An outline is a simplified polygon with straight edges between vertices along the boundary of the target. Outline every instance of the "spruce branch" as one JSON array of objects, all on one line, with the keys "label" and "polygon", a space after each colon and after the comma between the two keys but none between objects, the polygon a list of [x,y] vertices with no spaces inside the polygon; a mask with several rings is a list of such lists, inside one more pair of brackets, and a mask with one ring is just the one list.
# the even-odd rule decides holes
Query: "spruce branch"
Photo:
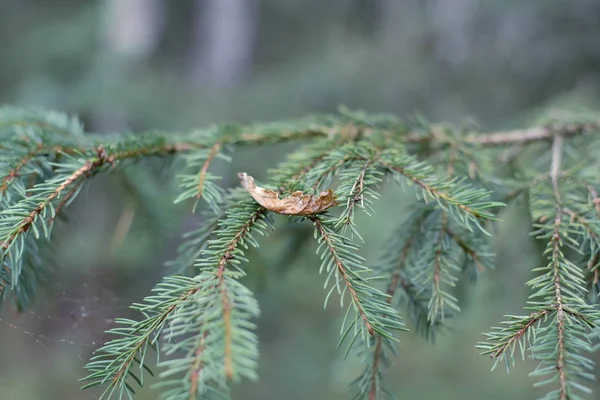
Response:
[{"label": "spruce branch", "polygon": [[[587,358],[600,318],[595,294],[600,268],[600,206],[595,151],[600,141],[583,150],[590,135],[600,130],[600,123],[590,118],[555,119],[545,125],[516,131],[483,133],[473,126],[458,128],[415,120],[403,121],[392,116],[340,109],[340,113],[241,126],[225,124],[185,133],[150,132],[138,135],[85,135],[79,120],[58,113],[0,108],[0,295],[11,290],[19,310],[28,305],[47,269],[40,237],[48,239],[56,221],[94,175],[123,170],[139,160],[182,158],[185,168],[179,175],[181,191],[176,201],[205,201],[200,226],[186,234],[170,273],[184,273],[190,277],[167,276],[142,303],[131,306],[143,315],[141,322],[121,318],[109,333],[116,338],[102,346],[88,365],[87,386],[105,385],[104,398],[132,396],[135,384],[142,385],[151,363],[147,362],[148,349],[160,350],[161,383],[164,399],[229,398],[229,384],[243,378],[256,379],[258,346],[253,324],[260,311],[252,293],[240,283],[245,248],[258,245],[253,235],[267,230],[271,211],[308,218],[314,226],[326,286],[326,305],[334,291],[349,302],[342,325],[340,343],[358,349],[366,367],[351,386],[356,399],[392,399],[382,376],[397,354],[398,331],[406,330],[401,314],[426,338],[432,338],[459,308],[452,287],[466,275],[475,277],[494,265],[483,225],[495,220],[503,204],[494,199],[511,200],[526,191],[536,237],[545,242],[545,264],[534,270],[536,276],[527,283],[532,290],[525,316],[508,316],[501,329],[494,329],[480,348],[497,362],[513,363],[517,347],[541,362],[534,374],[546,377],[558,387],[548,395],[552,398],[573,399],[586,390],[582,382],[591,378],[591,361]],[[367,268],[353,237],[363,240],[354,222],[359,208],[369,215],[386,178],[414,191],[418,201],[410,216],[389,240],[390,246],[373,271]],[[301,146],[269,173],[269,181],[278,191],[257,187],[246,174],[242,183],[247,190],[222,188],[214,172],[219,160],[227,161],[238,147],[262,146],[299,140]],[[545,145],[533,147],[541,156],[534,161],[524,160],[525,167],[512,163],[498,172],[495,147],[515,146],[524,151],[535,141]]]},{"label": "spruce branch", "polygon": [[485,219],[495,219],[494,214],[491,212],[504,204],[489,200],[490,192],[486,190],[472,187],[465,179],[451,178],[437,178],[431,167],[418,161],[411,156],[399,156],[393,153],[380,161],[379,165],[397,181],[402,184],[415,184],[421,189],[420,197],[426,201],[430,199],[435,200],[440,207],[456,222],[467,229],[472,230],[471,223],[483,232],[487,232],[480,223]]},{"label": "spruce branch", "polygon": [[[132,309],[142,312],[147,319],[139,322],[133,320],[121,318],[114,320],[118,326],[106,332],[119,337],[109,341],[96,351],[90,362],[85,367],[91,373],[81,381],[89,381],[82,389],[104,384],[108,385],[102,394],[100,398],[105,399],[131,397],[136,391],[127,381],[130,376],[138,385],[143,386],[144,370],[154,376],[151,368],[145,364],[148,348],[156,348],[158,338],[168,318],[180,304],[199,290],[192,279],[180,277],[168,277],[153,290],[156,294],[145,298],[143,303],[133,305]],[[138,375],[133,370],[134,365],[139,365]]]},{"label": "spruce branch", "polygon": [[374,211],[372,207],[373,202],[379,198],[379,194],[376,190],[383,181],[384,177],[384,172],[371,160],[362,160],[355,162],[348,162],[343,168],[340,173],[340,183],[336,191],[339,201],[346,204],[336,223],[336,228],[341,228],[343,234],[347,228],[351,228],[352,234],[363,240],[359,233],[354,220],[357,206],[370,216]]},{"label": "spruce branch", "polygon": [[[392,239],[387,247],[385,255],[377,266],[375,273],[382,276],[388,282],[386,291],[387,297],[386,302],[394,309],[406,309],[409,319],[416,324],[419,331],[422,325],[421,321],[427,317],[427,298],[417,300],[417,294],[415,290],[411,290],[407,277],[407,268],[410,263],[414,248],[420,248],[424,237],[421,227],[432,211],[429,207],[419,207],[414,209],[408,218],[402,222],[401,227],[392,235]],[[396,397],[387,389],[383,375],[386,369],[392,364],[397,352],[397,344],[396,340],[379,335],[375,335],[366,342],[364,347],[359,348],[359,354],[365,366],[361,372],[352,382],[351,389],[354,399],[392,399]],[[435,326],[427,322],[424,327]]]},{"label": "spruce branch", "polygon": [[525,356],[526,349],[530,348],[532,341],[533,330],[531,328],[536,324],[546,318],[550,310],[546,309],[541,310],[534,312],[527,316],[518,316],[510,315],[505,317],[509,320],[502,323],[507,326],[503,328],[497,328],[493,332],[484,334],[489,341],[481,344],[477,347],[484,350],[481,354],[488,355],[495,360],[493,368],[494,370],[498,363],[504,361],[508,370],[510,364],[514,365],[514,353],[518,344],[523,360]]},{"label": "spruce branch", "polygon": [[285,161],[279,164],[276,168],[269,170],[269,177],[272,182],[277,182],[279,186],[284,187],[287,191],[291,192],[297,189],[302,191],[305,187],[295,187],[289,185],[297,185],[301,183],[304,186],[305,177],[326,157],[337,148],[344,144],[343,136],[338,135],[331,137],[319,138],[301,147],[287,156]]},{"label": "spruce branch", "polygon": [[570,190],[562,186],[579,184],[570,180],[561,180],[561,171],[563,160],[564,136],[555,136],[551,150],[549,185],[535,188],[530,204],[533,216],[537,220],[535,236],[547,242],[544,255],[548,260],[548,265],[533,270],[542,273],[527,283],[534,291],[529,298],[532,312],[528,317],[508,316],[507,326],[487,335],[488,341],[479,345],[483,352],[498,360],[504,360],[508,366],[514,362],[514,349],[518,342],[522,353],[528,345],[532,358],[540,360],[540,366],[531,374],[537,376],[551,376],[540,384],[556,382],[559,388],[550,392],[547,397],[563,400],[579,398],[577,392],[589,393],[589,389],[581,382],[593,378],[590,370],[594,365],[583,353],[591,352],[591,345],[587,339],[600,314],[596,308],[585,303],[584,296],[586,285],[581,268],[571,262],[565,254],[563,248],[568,246],[578,251],[584,238],[575,213],[570,212],[570,208],[579,209],[586,199],[579,195],[576,186]]},{"label": "spruce branch", "polygon": [[212,161],[218,153],[220,149],[221,145],[220,143],[215,143],[211,148],[209,153],[205,161],[200,170],[198,180],[198,184],[197,193],[196,197],[199,199],[202,195],[204,190],[205,182],[207,178],[207,172],[210,165]]},{"label": "spruce branch", "polygon": [[216,208],[219,212],[215,212],[215,207],[207,210],[202,213],[202,219],[197,228],[183,234],[182,237],[183,241],[178,250],[178,256],[173,260],[167,262],[166,265],[173,275],[187,275],[194,274],[195,270],[194,265],[195,261],[200,258],[201,254],[207,247],[210,240],[215,238],[215,231],[217,230],[219,222],[226,217],[229,211],[240,202],[247,199],[247,192],[241,188],[234,188],[226,193]]},{"label": "spruce branch", "polygon": [[[481,268],[491,268],[492,254],[483,250],[487,245],[479,240],[473,241],[469,234],[478,237],[472,232],[467,231],[460,236],[455,231],[461,227],[455,226],[453,231],[447,214],[427,205],[421,205],[412,209],[409,218],[401,223],[399,228],[393,236],[386,253],[376,271],[389,282],[387,288],[388,302],[393,308],[406,311],[410,320],[415,324],[416,330],[427,338],[433,337],[435,333],[444,324],[444,317],[448,317],[447,304],[453,297],[442,288],[442,284],[452,286],[457,280],[450,272],[460,270],[457,254],[462,253],[464,257],[471,258],[471,262],[478,262]],[[396,397],[386,388],[382,374],[392,362],[397,353],[395,340],[375,335],[361,352],[365,367],[359,376],[351,383],[355,399],[391,399]],[[430,246],[431,232],[438,237]],[[454,308],[459,309],[454,299]]]},{"label": "spruce branch", "polygon": [[222,200],[224,193],[223,189],[215,183],[220,178],[209,173],[209,168],[214,159],[218,158],[229,162],[231,158],[220,151],[223,145],[220,140],[216,140],[213,144],[206,148],[198,149],[187,154],[183,157],[189,172],[178,176],[181,182],[181,186],[184,190],[174,202],[177,203],[190,199],[195,199],[193,210],[195,212],[198,202],[202,198],[215,212],[219,213],[218,205]]},{"label": "spruce branch", "polygon": [[[266,211],[252,202],[239,203],[221,222],[214,239],[196,262],[201,271],[195,278],[167,277],[155,289],[156,294],[147,298],[140,304],[134,304],[132,308],[142,313],[146,318],[139,322],[127,319],[120,319],[116,321],[119,326],[109,330],[108,334],[120,336],[102,346],[86,367],[91,373],[82,380],[88,382],[83,388],[108,384],[101,398],[120,398],[133,395],[134,389],[127,381],[129,376],[142,387],[144,370],[150,372],[149,366],[145,362],[148,347],[155,348],[161,335],[168,339],[163,351],[168,355],[183,353],[158,365],[166,370],[161,376],[166,379],[178,374],[184,376],[161,382],[161,386],[168,387],[164,394],[167,399],[187,398],[215,391],[222,392],[228,380],[237,380],[241,375],[254,379],[255,360],[258,353],[251,320],[258,315],[258,307],[251,293],[236,280],[245,275],[237,265],[244,259],[241,247],[258,246],[250,231],[256,230],[262,234],[267,227]],[[135,365],[139,366],[139,373],[134,372]],[[230,265],[235,267],[236,271],[228,270]]]},{"label": "spruce branch", "polygon": [[[386,173],[402,185],[417,185],[421,190],[418,195],[426,201],[430,199],[434,200],[444,209],[448,212],[449,216],[468,229],[472,229],[472,223],[485,232],[479,221],[486,219],[493,219],[494,215],[490,211],[496,209],[504,204],[488,200],[490,192],[483,189],[474,188],[463,179],[451,178],[438,178],[432,167],[419,161],[414,157],[395,149],[380,151],[369,146],[369,140],[343,146],[332,152],[327,156],[307,174],[306,181],[313,184],[314,189],[317,190],[331,183],[335,172],[343,171],[346,166],[358,162],[361,167],[365,165],[375,174]],[[375,187],[380,179],[373,177]],[[340,195],[348,195],[340,190]],[[358,178],[360,184],[360,174],[356,174]]]},{"label": "spruce branch", "polygon": [[[354,393],[353,399],[364,399],[375,400],[388,398],[392,399],[396,397],[386,388],[383,378],[384,371],[393,363],[392,357],[397,355],[396,344],[395,340],[380,335],[376,335],[367,340],[365,348],[360,349],[363,354],[363,358],[366,365],[362,372],[351,384],[351,388]],[[391,307],[395,292],[399,285],[400,274],[395,272],[388,286],[386,293],[388,297],[386,301]]]},{"label": "spruce branch", "polygon": [[[31,165],[34,161],[40,157],[49,158],[51,154],[55,155],[61,153],[69,153],[71,149],[59,146],[54,146],[44,147],[44,143],[36,144],[33,149],[28,151],[23,155],[12,165],[6,168],[6,173],[5,171],[0,186],[0,197],[4,195],[15,181],[29,174],[40,173],[34,168],[30,168],[33,170],[26,171],[27,166]],[[11,148],[11,152],[15,152],[15,147]]]},{"label": "spruce branch", "polygon": [[454,287],[458,279],[454,273],[460,271],[457,255],[448,239],[447,231],[448,219],[447,214],[443,213],[438,213],[440,220],[439,225],[432,230],[437,237],[431,242],[431,248],[427,246],[421,251],[422,257],[417,268],[421,271],[414,277],[423,285],[431,285],[427,319],[430,324],[439,317],[442,321],[449,316],[452,315],[452,311],[460,311],[457,298],[447,291],[446,288]]},{"label": "spruce branch", "polygon": [[556,369],[557,367],[559,377],[558,379],[560,387],[559,392],[559,398],[562,400],[569,398],[569,391],[567,378],[565,360],[566,356],[565,341],[565,305],[563,299],[563,292],[560,271],[560,239],[561,241],[560,227],[562,220],[563,211],[561,201],[561,197],[558,182],[564,144],[564,137],[558,134],[554,139],[552,149],[551,169],[550,176],[557,204],[557,209],[554,226],[554,232],[552,238],[552,264],[554,279],[554,289],[556,304],[556,310],[557,352]]},{"label": "spruce branch", "polygon": [[237,381],[243,376],[253,380],[258,379],[255,372],[258,353],[258,342],[253,332],[254,324],[251,320],[257,317],[259,313],[258,305],[251,292],[236,280],[246,274],[238,266],[240,262],[245,260],[242,247],[247,248],[247,244],[258,247],[251,230],[263,234],[268,226],[268,215],[266,210],[253,202],[247,201],[238,204],[228,212],[215,233],[216,239],[212,240],[195,266],[202,270],[198,278],[202,283],[202,289],[198,291],[193,301],[182,305],[182,309],[170,324],[167,336],[170,340],[164,349],[167,355],[182,351],[187,355],[183,359],[177,357],[162,363],[166,370],[161,376],[165,378],[174,374],[183,374],[185,378],[163,382],[162,385],[173,387],[164,393],[167,398],[183,398],[206,394],[207,386],[218,391],[226,387],[228,381]]},{"label": "spruce branch", "polygon": [[[73,201],[87,180],[98,173],[112,171],[118,166],[126,165],[125,162],[146,157],[168,155],[187,150],[188,146],[167,144],[161,137],[145,140],[123,140],[106,147],[100,145],[82,153],[77,151],[72,154],[60,153],[61,162],[47,162],[53,169],[52,176],[30,188],[23,187],[15,203],[7,203],[0,212],[0,261],[4,266],[2,280],[13,288],[17,287],[23,267],[24,256],[28,243],[27,238],[31,232],[37,240],[42,236],[49,240],[57,215]],[[7,292],[2,289],[2,300]]]},{"label": "spruce branch", "polygon": [[387,295],[374,287],[369,283],[377,277],[367,276],[370,271],[363,265],[364,259],[357,254],[358,246],[352,243],[345,237],[336,232],[334,222],[326,221],[317,216],[309,217],[315,227],[315,235],[319,244],[317,252],[321,254],[321,261],[320,273],[327,273],[325,287],[331,286],[325,300],[325,306],[331,294],[336,290],[340,296],[340,303],[342,306],[346,292],[351,300],[342,324],[341,337],[338,347],[350,336],[348,351],[359,337],[366,341],[369,335],[380,335],[387,338],[393,339],[393,331],[405,330],[401,317],[387,302]]},{"label": "spruce branch", "polygon": [[[65,168],[59,172],[57,177],[35,187],[30,190],[31,195],[23,199],[8,209],[0,211],[0,215],[4,216],[0,220],[0,231],[1,255],[0,259],[3,263],[7,261],[11,262],[12,285],[15,286],[21,270],[21,258],[24,248],[26,236],[32,228],[36,237],[40,236],[39,224],[43,230],[45,236],[49,239],[50,231],[56,212],[65,204],[63,200],[69,201],[75,192],[81,187],[80,181],[85,179],[108,161],[102,147],[98,152],[97,158],[92,161],[86,161],[80,166],[76,164]],[[56,204],[52,203],[62,195],[63,199]],[[49,212],[51,217],[45,217]]]}]

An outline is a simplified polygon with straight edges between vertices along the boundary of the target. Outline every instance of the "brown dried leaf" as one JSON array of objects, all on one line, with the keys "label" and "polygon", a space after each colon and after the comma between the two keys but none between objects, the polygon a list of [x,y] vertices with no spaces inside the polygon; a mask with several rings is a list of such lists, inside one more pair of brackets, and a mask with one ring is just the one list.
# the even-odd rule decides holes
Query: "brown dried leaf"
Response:
[{"label": "brown dried leaf", "polygon": [[310,215],[320,213],[337,204],[336,197],[331,189],[321,193],[317,196],[313,195],[306,195],[299,191],[293,192],[290,196],[280,199],[279,194],[274,191],[266,189],[256,185],[253,178],[245,173],[239,173],[238,176],[241,180],[242,185],[257,202],[268,210],[281,214],[288,215]]}]

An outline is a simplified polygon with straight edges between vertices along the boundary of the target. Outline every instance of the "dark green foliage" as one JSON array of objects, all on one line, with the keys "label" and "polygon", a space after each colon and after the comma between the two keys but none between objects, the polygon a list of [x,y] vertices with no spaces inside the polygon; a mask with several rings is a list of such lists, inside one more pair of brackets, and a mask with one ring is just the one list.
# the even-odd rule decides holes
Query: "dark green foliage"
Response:
[{"label": "dark green foliage", "polygon": [[[593,365],[588,356],[600,336],[598,302],[600,259],[600,208],[597,154],[600,141],[589,138],[599,127],[589,116],[573,117],[528,130],[482,134],[474,127],[458,128],[430,124],[421,120],[404,122],[388,115],[374,115],[342,109],[339,114],[248,126],[224,125],[182,134],[160,133],[101,136],[85,133],[77,120],[57,113],[0,108],[0,238],[1,254],[0,287],[2,299],[11,298],[20,311],[30,304],[41,281],[51,273],[45,250],[55,224],[92,176],[118,171],[137,207],[158,213],[148,201],[148,186],[138,184],[153,158],[176,175],[181,189],[174,202],[193,201],[201,220],[197,228],[184,235],[178,257],[170,263],[167,275],[141,303],[132,305],[140,320],[118,319],[109,333],[112,339],[99,348],[87,366],[86,387],[103,386],[103,399],[132,397],[156,363],[159,388],[165,399],[230,399],[230,383],[244,379],[257,380],[258,344],[254,326],[260,308],[252,292],[243,285],[245,253],[249,246],[258,247],[256,233],[264,234],[271,228],[274,211],[255,202],[243,188],[223,188],[212,168],[215,160],[230,161],[237,147],[263,145],[294,140],[304,143],[269,174],[267,185],[284,197],[297,190],[312,196],[332,188],[339,204],[323,213],[290,218],[313,225],[327,305],[336,296],[345,309],[339,345],[360,355],[364,367],[351,385],[351,395],[357,399],[384,399],[396,397],[385,386],[385,370],[401,352],[400,333],[412,329],[431,341],[460,310],[455,287],[462,280],[473,281],[492,270],[494,259],[489,240],[504,204],[527,194],[534,237],[545,244],[544,263],[532,269],[535,275],[527,284],[532,291],[525,316],[510,316],[478,348],[510,367],[516,349],[541,362],[534,374],[552,385],[547,398],[576,399],[586,393],[585,381],[593,378]],[[383,186],[391,182],[414,194],[411,204],[390,211],[390,217],[408,211],[391,238],[376,238],[386,243],[381,260],[365,260],[359,252],[363,241],[356,218],[359,211],[371,216]],[[526,150],[529,143],[536,142],[526,157],[497,151],[498,146],[517,144]]]}]

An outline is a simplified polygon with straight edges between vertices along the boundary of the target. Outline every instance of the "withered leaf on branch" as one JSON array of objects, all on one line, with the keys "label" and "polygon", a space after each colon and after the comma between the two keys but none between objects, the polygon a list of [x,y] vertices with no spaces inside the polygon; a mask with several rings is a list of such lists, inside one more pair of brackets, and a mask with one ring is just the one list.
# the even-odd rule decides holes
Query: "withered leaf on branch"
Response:
[{"label": "withered leaf on branch", "polygon": [[300,191],[293,192],[290,196],[279,198],[279,194],[274,191],[257,186],[253,178],[245,173],[239,173],[238,176],[241,180],[242,185],[257,202],[268,210],[281,214],[288,215],[311,215],[320,213],[337,204],[336,197],[331,189],[320,193],[318,196],[305,194]]}]

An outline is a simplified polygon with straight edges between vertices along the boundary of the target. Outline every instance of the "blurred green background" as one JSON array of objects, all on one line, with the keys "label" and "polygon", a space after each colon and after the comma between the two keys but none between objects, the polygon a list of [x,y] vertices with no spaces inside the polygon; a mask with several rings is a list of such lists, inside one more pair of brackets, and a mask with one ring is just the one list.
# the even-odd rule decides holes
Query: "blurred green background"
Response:
[{"label": "blurred green background", "polygon": [[[421,113],[431,120],[459,122],[469,117],[491,130],[525,125],[548,104],[576,100],[578,104],[595,105],[600,81],[600,3],[596,0],[563,1],[555,0],[181,0],[1,0],[0,11],[0,103],[43,106],[79,115],[90,132],[185,130],[225,121],[247,122],[301,116],[308,113],[334,111],[340,104],[375,112],[391,112],[401,116]],[[70,209],[70,223],[55,230],[55,275],[32,309],[19,316],[8,307],[0,314],[0,390],[2,399],[95,399],[99,391],[78,391],[83,366],[116,316],[131,316],[127,305],[143,297],[165,272],[164,262],[175,256],[180,235],[203,221],[190,213],[190,205],[172,206],[177,189],[166,173],[148,169],[132,183],[119,176],[97,178]],[[347,384],[360,368],[336,351],[341,312],[333,305],[323,311],[324,292],[312,241],[310,226],[288,225],[281,219],[277,233],[261,241],[261,251],[251,251],[248,284],[256,293],[262,308],[258,331],[261,341],[260,382],[239,384],[234,391],[237,399],[346,399]],[[528,217],[519,203],[505,211],[496,239],[497,270],[460,294],[464,313],[451,324],[453,328],[431,345],[413,334],[403,334],[400,356],[388,376],[401,399],[532,399],[547,391],[532,388],[532,362],[519,363],[509,374],[501,368],[491,373],[492,361],[479,355],[474,345],[506,314],[520,314],[528,294],[524,284],[538,259],[526,226],[518,223]],[[392,187],[386,187],[374,218],[360,218],[367,260],[375,262],[383,241],[401,220],[408,197]],[[225,186],[236,184],[236,172],[243,170],[261,177],[293,147],[289,145],[243,151],[232,165],[218,165]],[[137,399],[156,399],[158,393],[143,389]],[[133,187],[141,187],[148,195],[139,197]]]}]

